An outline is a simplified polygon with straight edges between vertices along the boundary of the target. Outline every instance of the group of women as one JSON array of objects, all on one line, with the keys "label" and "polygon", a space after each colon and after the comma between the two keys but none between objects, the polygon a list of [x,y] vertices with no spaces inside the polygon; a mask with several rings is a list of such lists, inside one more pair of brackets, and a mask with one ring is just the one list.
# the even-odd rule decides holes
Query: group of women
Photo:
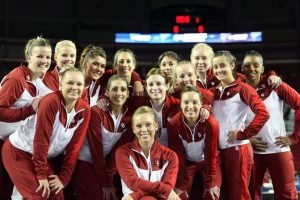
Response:
[{"label": "group of women", "polygon": [[[297,192],[295,186],[293,161],[289,146],[299,142],[300,97],[298,93],[285,83],[272,71],[264,74],[263,57],[257,51],[250,51],[246,53],[241,69],[243,74],[237,72],[236,58],[228,51],[214,51],[209,45],[201,43],[195,45],[191,52],[190,61],[181,61],[177,54],[171,51],[164,52],[158,59],[159,67],[153,68],[148,72],[144,81],[134,70],[137,64],[134,53],[129,49],[120,49],[115,54],[112,69],[106,70],[107,56],[101,47],[90,45],[83,50],[80,57],[80,66],[75,68],[77,51],[74,43],[66,39],[56,44],[54,56],[57,66],[49,72],[52,54],[51,45],[47,39],[39,37],[28,41],[25,48],[26,63],[10,72],[1,82],[0,95],[0,142],[2,151],[0,163],[0,189],[0,199],[9,200],[14,186],[23,199],[83,199],[108,200],[114,199],[131,200],[144,200],[165,199],[169,200],[202,199],[223,199],[234,200],[261,199],[263,179],[266,169],[270,171],[275,191],[275,199],[297,199]],[[285,102],[295,110],[295,127],[292,135],[287,136],[284,126],[282,106]]]}]

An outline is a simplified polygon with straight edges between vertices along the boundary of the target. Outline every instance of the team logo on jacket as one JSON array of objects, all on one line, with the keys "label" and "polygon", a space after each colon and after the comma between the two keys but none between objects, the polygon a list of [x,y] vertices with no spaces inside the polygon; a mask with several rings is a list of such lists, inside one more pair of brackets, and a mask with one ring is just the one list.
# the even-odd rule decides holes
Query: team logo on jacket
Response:
[{"label": "team logo on jacket", "polygon": [[76,114],[73,119],[72,119],[70,124],[69,127],[69,128],[73,128],[73,127],[77,126],[78,121],[82,119],[83,117],[82,118],[81,114]]},{"label": "team logo on jacket", "polygon": [[201,138],[202,136],[202,135],[199,131],[198,133],[198,137]]},{"label": "team logo on jacket", "polygon": [[162,164],[160,160],[156,158],[155,157],[152,161],[152,167],[156,167],[160,168]]},{"label": "team logo on jacket", "polygon": [[123,123],[121,123],[121,127],[124,129],[125,128],[125,124]]}]

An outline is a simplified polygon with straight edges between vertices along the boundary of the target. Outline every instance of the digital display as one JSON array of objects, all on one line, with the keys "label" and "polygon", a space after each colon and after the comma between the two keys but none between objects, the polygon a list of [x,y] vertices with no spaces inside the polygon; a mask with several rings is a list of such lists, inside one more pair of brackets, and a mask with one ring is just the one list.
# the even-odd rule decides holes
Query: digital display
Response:
[{"label": "digital display", "polygon": [[115,33],[115,43],[128,43],[151,44],[165,44],[188,43],[197,43],[201,42],[208,43],[232,43],[255,42],[262,42],[262,32],[250,32],[246,33],[181,33],[183,34],[175,33],[176,34],[170,33],[160,33],[152,34],[130,33]]},{"label": "digital display", "polygon": [[189,32],[204,33],[204,26],[202,23],[201,17],[200,16],[190,15],[176,15],[175,18],[173,28],[173,33],[182,33]]}]

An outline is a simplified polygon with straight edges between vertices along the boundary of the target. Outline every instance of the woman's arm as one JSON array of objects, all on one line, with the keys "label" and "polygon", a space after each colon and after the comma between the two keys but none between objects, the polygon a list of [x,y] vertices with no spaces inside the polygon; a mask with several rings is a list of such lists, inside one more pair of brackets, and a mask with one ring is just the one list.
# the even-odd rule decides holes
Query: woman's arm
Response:
[{"label": "woman's arm", "polygon": [[33,145],[33,161],[35,166],[36,178],[39,180],[43,179],[47,179],[48,171],[48,152],[50,144],[50,138],[52,134],[54,121],[55,121],[55,117],[58,111],[58,106],[56,102],[51,97],[47,96],[43,98],[39,105],[36,122],[36,132],[34,136]]},{"label": "woman's arm", "polygon": [[[160,188],[165,186],[165,184],[159,181],[153,182],[148,181],[138,177],[138,175],[130,161],[130,153],[131,149],[130,149],[125,146],[121,146],[116,152],[116,165],[119,173],[122,179],[125,183],[128,188],[134,192],[133,195],[136,194],[140,195],[145,194],[155,194],[159,196],[161,195],[160,192]],[[137,192],[139,191],[144,191],[142,192]],[[135,199],[134,195],[132,197]]]},{"label": "woman's arm", "polygon": [[243,84],[240,93],[242,101],[246,103],[250,108],[255,115],[253,119],[249,125],[248,125],[244,131],[238,131],[236,135],[236,139],[239,140],[248,139],[257,134],[270,117],[268,112],[263,102],[254,89],[250,86],[244,83],[240,83]]},{"label": "woman's arm", "polygon": [[65,152],[63,163],[61,169],[60,168],[59,178],[64,186],[66,186],[69,182],[77,161],[78,155],[82,144],[86,135],[86,133],[90,119],[90,107],[86,106],[84,111],[82,111],[83,113],[83,120],[79,126],[78,126],[73,135],[71,140],[67,146]]},{"label": "woman's arm", "polygon": [[93,163],[93,167],[95,172],[96,178],[99,182],[104,181],[103,187],[112,187],[113,183],[112,176],[110,177],[108,176],[107,171],[106,162],[103,153],[102,135],[101,128],[102,121],[104,120],[104,116],[102,115],[100,109],[95,106],[91,108],[91,118],[87,132],[87,137],[91,154],[92,156]]},{"label": "woman's arm", "polygon": [[25,107],[16,108],[18,107],[13,108],[12,106],[20,97],[24,91],[24,87],[18,79],[14,78],[11,78],[6,80],[2,83],[0,95],[0,121],[7,122],[17,122],[23,120],[32,115],[36,113],[32,105],[29,105]]}]

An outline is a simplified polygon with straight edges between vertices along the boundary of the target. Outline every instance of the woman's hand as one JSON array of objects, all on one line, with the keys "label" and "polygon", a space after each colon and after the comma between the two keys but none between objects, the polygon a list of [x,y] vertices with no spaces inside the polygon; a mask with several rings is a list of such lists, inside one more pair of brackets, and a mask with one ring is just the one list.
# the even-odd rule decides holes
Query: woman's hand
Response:
[{"label": "woman's hand", "polygon": [[104,111],[107,111],[108,109],[109,103],[108,99],[104,98],[102,99],[100,99],[98,100],[96,105],[101,109]]},{"label": "woman's hand", "polygon": [[176,194],[172,189],[168,197],[167,196],[167,200],[180,200],[180,198],[178,194]]},{"label": "woman's hand", "polygon": [[208,189],[206,189],[204,195],[207,191],[211,197],[212,200],[214,200],[216,196],[218,200],[220,195],[220,190],[218,186],[215,186],[215,187]]},{"label": "woman's hand", "polygon": [[230,144],[231,144],[235,143],[233,142],[236,141],[237,135],[237,131],[229,131],[228,136],[228,140],[226,141]]},{"label": "woman's hand", "polygon": [[56,190],[55,194],[58,194],[64,187],[64,186],[61,182],[58,176],[56,175],[50,175],[49,178],[53,180],[50,180],[49,182],[51,190],[51,191],[55,191]]},{"label": "woman's hand", "polygon": [[133,200],[133,198],[129,195],[122,197],[122,199],[120,200]]},{"label": "woman's hand", "polygon": [[50,196],[50,192],[49,183],[47,179],[40,179],[42,180],[38,180],[39,184],[39,186],[36,190],[36,192],[38,192],[42,190],[42,197],[45,197],[47,195],[48,198]]},{"label": "woman's hand", "polygon": [[202,122],[202,123],[206,121],[208,118],[210,113],[209,112],[206,108],[200,108],[200,114],[199,112],[200,118],[200,122]]},{"label": "woman's hand", "polygon": [[102,188],[103,192],[103,199],[108,200],[117,200],[116,193],[115,194],[115,189],[112,187],[104,187],[106,188]]},{"label": "woman's hand", "polygon": [[144,88],[143,84],[139,81],[135,81],[137,82],[134,82],[133,91],[133,96],[143,96],[144,94]]},{"label": "woman's hand", "polygon": [[260,151],[263,152],[266,150],[267,146],[267,142],[266,142],[260,137],[252,137],[248,140],[250,140],[251,144],[256,151]]},{"label": "woman's hand", "polygon": [[282,83],[282,81],[280,77],[279,76],[271,75],[268,79],[268,83],[271,87],[272,85],[272,88],[278,88]]},{"label": "woman's hand", "polygon": [[189,197],[187,191],[183,191],[175,187],[174,190],[175,193],[179,196],[183,193],[185,193],[186,197]]},{"label": "woman's hand", "polygon": [[38,97],[34,98],[31,104],[31,105],[36,113],[36,110],[37,112],[39,101],[40,101],[42,97]]},{"label": "woman's hand", "polygon": [[292,143],[288,136],[278,136],[280,137],[276,137],[275,140],[275,145],[282,147],[284,147],[292,145]]}]

